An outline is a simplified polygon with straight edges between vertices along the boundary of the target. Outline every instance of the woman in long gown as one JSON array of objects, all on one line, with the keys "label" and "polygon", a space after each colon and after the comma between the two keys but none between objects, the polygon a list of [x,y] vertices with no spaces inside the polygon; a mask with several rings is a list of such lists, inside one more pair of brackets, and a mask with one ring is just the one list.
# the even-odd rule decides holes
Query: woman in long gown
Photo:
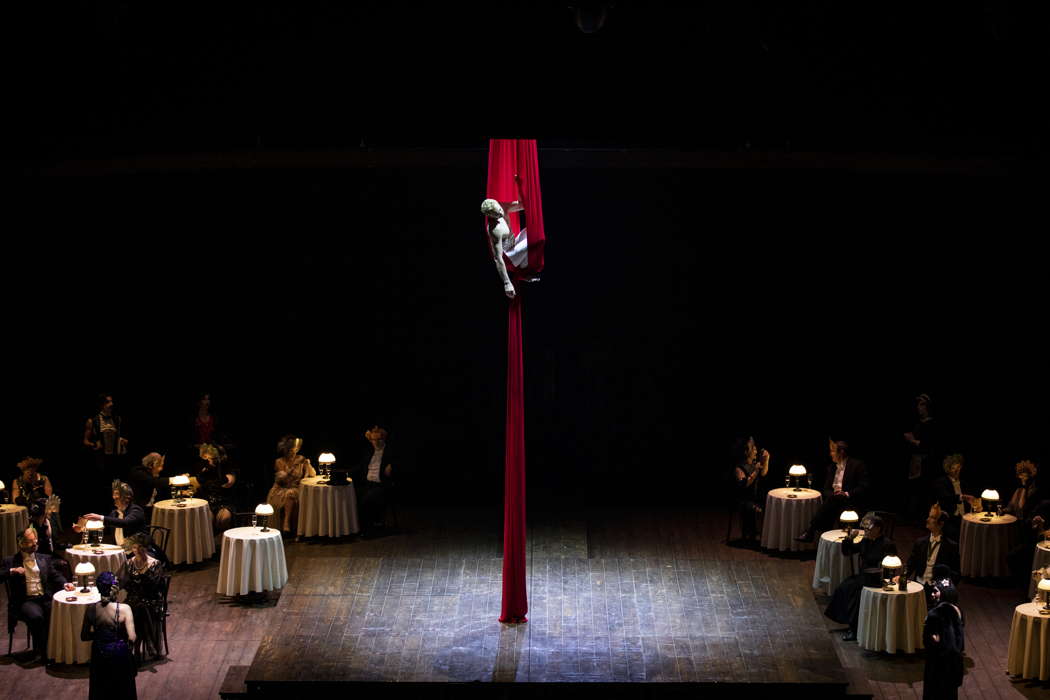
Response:
[{"label": "woman in long gown", "polygon": [[136,638],[133,616],[128,605],[117,602],[112,597],[116,592],[116,576],[111,572],[104,572],[95,580],[102,600],[86,609],[80,639],[92,642],[90,669],[89,700],[137,700],[135,681],[137,670],[131,647]]},{"label": "woman in long gown", "polygon": [[135,656],[140,663],[162,658],[166,655],[162,630],[164,570],[162,564],[148,553],[149,537],[144,533],[139,533],[124,541],[125,548],[132,555],[128,560],[121,578],[121,587],[126,593],[125,601],[131,609],[137,636],[134,647]]},{"label": "woman in long gown", "polygon": [[300,484],[303,478],[315,476],[316,472],[309,460],[298,454],[302,446],[302,440],[292,435],[286,435],[278,442],[278,452],[281,456],[275,460],[275,482],[267,497],[267,502],[273,507],[283,535],[289,536],[294,535],[297,524]]},{"label": "woman in long gown", "polygon": [[945,578],[934,582],[931,595],[937,604],[928,613],[924,626],[923,639],[926,656],[924,672],[923,700],[956,700],[963,679],[964,621],[958,602],[957,592],[950,579]]}]

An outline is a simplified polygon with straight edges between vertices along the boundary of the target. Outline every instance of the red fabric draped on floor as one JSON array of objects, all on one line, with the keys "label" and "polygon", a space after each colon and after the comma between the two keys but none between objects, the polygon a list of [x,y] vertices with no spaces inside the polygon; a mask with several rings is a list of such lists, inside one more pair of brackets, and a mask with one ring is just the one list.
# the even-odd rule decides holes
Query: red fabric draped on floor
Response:
[{"label": "red fabric draped on floor", "polygon": [[[515,286],[517,296],[509,302],[507,341],[507,389],[504,512],[504,543],[501,622],[525,622],[528,609],[525,545],[526,535],[524,412],[523,398],[522,315],[524,280],[537,278],[543,267],[544,237],[536,142],[532,140],[495,139],[490,141],[487,197],[505,204],[517,201],[524,207],[528,259],[518,268],[504,255],[504,261]],[[519,212],[508,212],[505,217],[513,237],[521,230]]]}]

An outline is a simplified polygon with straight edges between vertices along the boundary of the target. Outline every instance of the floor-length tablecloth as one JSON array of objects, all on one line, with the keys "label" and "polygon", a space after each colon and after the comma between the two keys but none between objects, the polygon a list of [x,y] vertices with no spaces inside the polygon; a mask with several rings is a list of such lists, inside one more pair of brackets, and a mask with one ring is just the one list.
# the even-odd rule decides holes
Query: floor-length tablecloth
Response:
[{"label": "floor-length tablecloth", "polygon": [[241,527],[224,531],[221,558],[216,592],[225,596],[245,595],[251,592],[262,592],[283,588],[288,577],[281,531],[271,528],[264,532],[261,527]]},{"label": "floor-length tablecloth", "polygon": [[65,553],[65,557],[70,565],[71,571],[75,572],[77,564],[83,562],[91,563],[95,568],[95,577],[105,571],[113,572],[118,578],[123,572],[128,558],[122,546],[103,544],[101,545],[78,545],[68,548]]},{"label": "floor-length tablecloth", "polygon": [[857,632],[858,644],[863,648],[874,651],[914,653],[918,649],[923,649],[922,630],[927,612],[923,585],[910,580],[907,585],[907,592],[898,591],[895,584],[893,591],[885,591],[881,588],[867,587],[862,588]]},{"label": "floor-length tablecloth", "polygon": [[[47,656],[59,663],[89,663],[91,656],[91,641],[81,641],[81,631],[84,618],[88,606],[100,601],[100,596],[96,588],[91,586],[88,594],[81,594],[79,586],[75,592],[59,591],[53,595],[49,631]],[[75,598],[75,602],[67,602],[66,598]]]},{"label": "floor-length tablecloth", "polygon": [[15,554],[19,549],[17,542],[18,534],[28,528],[29,524],[27,509],[23,506],[11,504],[0,505],[0,546],[4,547],[0,553],[0,558]]},{"label": "floor-length tablecloth", "polygon": [[976,577],[1003,577],[1009,575],[1007,556],[1016,542],[1017,530],[1017,518],[1008,514],[1001,516],[992,516],[989,522],[982,522],[982,514],[970,513],[963,516],[960,534],[961,573],[965,576]]},{"label": "floor-length tablecloth", "polygon": [[322,477],[317,476],[305,478],[301,481],[300,494],[300,504],[297,528],[297,536],[323,536],[336,537],[348,535],[359,531],[355,490],[352,482],[344,485],[330,485],[322,482]]},{"label": "floor-length tablecloth", "polygon": [[172,564],[195,563],[210,558],[215,552],[215,540],[213,532],[213,515],[206,500],[194,498],[184,500],[184,507],[179,507],[174,499],[164,500],[154,504],[151,524],[166,527],[171,530],[166,553]]},{"label": "floor-length tablecloth", "polygon": [[[818,548],[812,583],[812,587],[830,596],[842,581],[852,575],[859,572],[859,552],[847,557],[841,551],[842,541],[845,537],[845,531],[840,528],[823,532],[818,543]],[[854,538],[858,543],[863,537],[863,530],[856,529]]]},{"label": "floor-length tablecloth", "polygon": [[1039,615],[1038,610],[1041,606],[1035,603],[1027,603],[1016,606],[1012,622],[1009,642],[1008,665],[1008,674],[1045,681],[1050,680],[1050,615]]},{"label": "floor-length tablecloth", "polygon": [[796,542],[795,537],[808,527],[812,518],[819,509],[822,501],[820,492],[810,489],[803,489],[796,491],[791,488],[778,488],[770,491],[767,496],[762,529],[761,546],[765,548],[786,551],[800,551],[814,548],[815,544]]},{"label": "floor-length tablecloth", "polygon": [[[1042,541],[1037,543],[1034,549],[1034,555],[1031,570],[1034,571],[1046,567],[1050,564],[1050,542],[1046,541]],[[1034,598],[1036,590],[1036,579],[1032,577],[1029,589],[1029,598]]]}]

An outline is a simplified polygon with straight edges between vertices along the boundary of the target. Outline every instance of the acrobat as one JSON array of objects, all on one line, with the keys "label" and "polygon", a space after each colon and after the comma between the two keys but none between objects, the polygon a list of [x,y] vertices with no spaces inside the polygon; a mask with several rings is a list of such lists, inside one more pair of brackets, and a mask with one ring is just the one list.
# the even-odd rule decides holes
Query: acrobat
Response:
[{"label": "acrobat", "polygon": [[[513,299],[516,293],[507,271],[503,258],[505,253],[513,262],[516,257],[527,250],[527,238],[524,228],[516,237],[511,235],[510,229],[505,219],[505,213],[523,211],[524,207],[517,201],[503,204],[493,199],[485,199],[481,206],[481,212],[487,219],[487,228],[489,236],[489,243],[496,267],[504,286],[504,292],[508,298]],[[525,260],[527,265],[527,256]]]}]

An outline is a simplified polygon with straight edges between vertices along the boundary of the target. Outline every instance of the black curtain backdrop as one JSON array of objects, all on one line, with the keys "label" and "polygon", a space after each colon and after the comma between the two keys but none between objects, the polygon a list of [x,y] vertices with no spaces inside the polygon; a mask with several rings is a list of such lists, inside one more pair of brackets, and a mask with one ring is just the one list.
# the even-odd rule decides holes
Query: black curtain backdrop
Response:
[{"label": "black curtain backdrop", "polygon": [[[783,170],[552,169],[541,172],[549,257],[543,281],[524,289],[527,447],[530,500],[580,508],[600,502],[711,503],[717,498],[735,437],[751,435],[772,452],[776,476],[796,461],[823,470],[828,436],[848,440],[871,467],[890,506],[907,465],[903,442],[916,394],[929,391],[949,449],[968,456],[964,481],[1010,493],[1014,461],[1045,456],[1047,368],[1039,333],[1045,318],[1045,268],[1024,215],[1024,186],[1017,179]],[[18,458],[38,453],[59,487],[85,457],[77,445],[97,391],[112,392],[125,419],[134,460],[153,449],[169,453],[169,472],[184,467],[195,392],[211,391],[215,411],[240,445],[239,461],[263,493],[271,481],[275,441],[287,431],[302,435],[308,457],[330,449],[345,463],[364,454],[364,429],[379,421],[402,450],[410,498],[497,504],[501,498],[505,353],[505,301],[484,241],[478,209],[485,180],[481,169],[260,170],[27,179],[15,190],[19,227],[8,232],[6,273],[11,414],[0,479],[14,478]]]}]

